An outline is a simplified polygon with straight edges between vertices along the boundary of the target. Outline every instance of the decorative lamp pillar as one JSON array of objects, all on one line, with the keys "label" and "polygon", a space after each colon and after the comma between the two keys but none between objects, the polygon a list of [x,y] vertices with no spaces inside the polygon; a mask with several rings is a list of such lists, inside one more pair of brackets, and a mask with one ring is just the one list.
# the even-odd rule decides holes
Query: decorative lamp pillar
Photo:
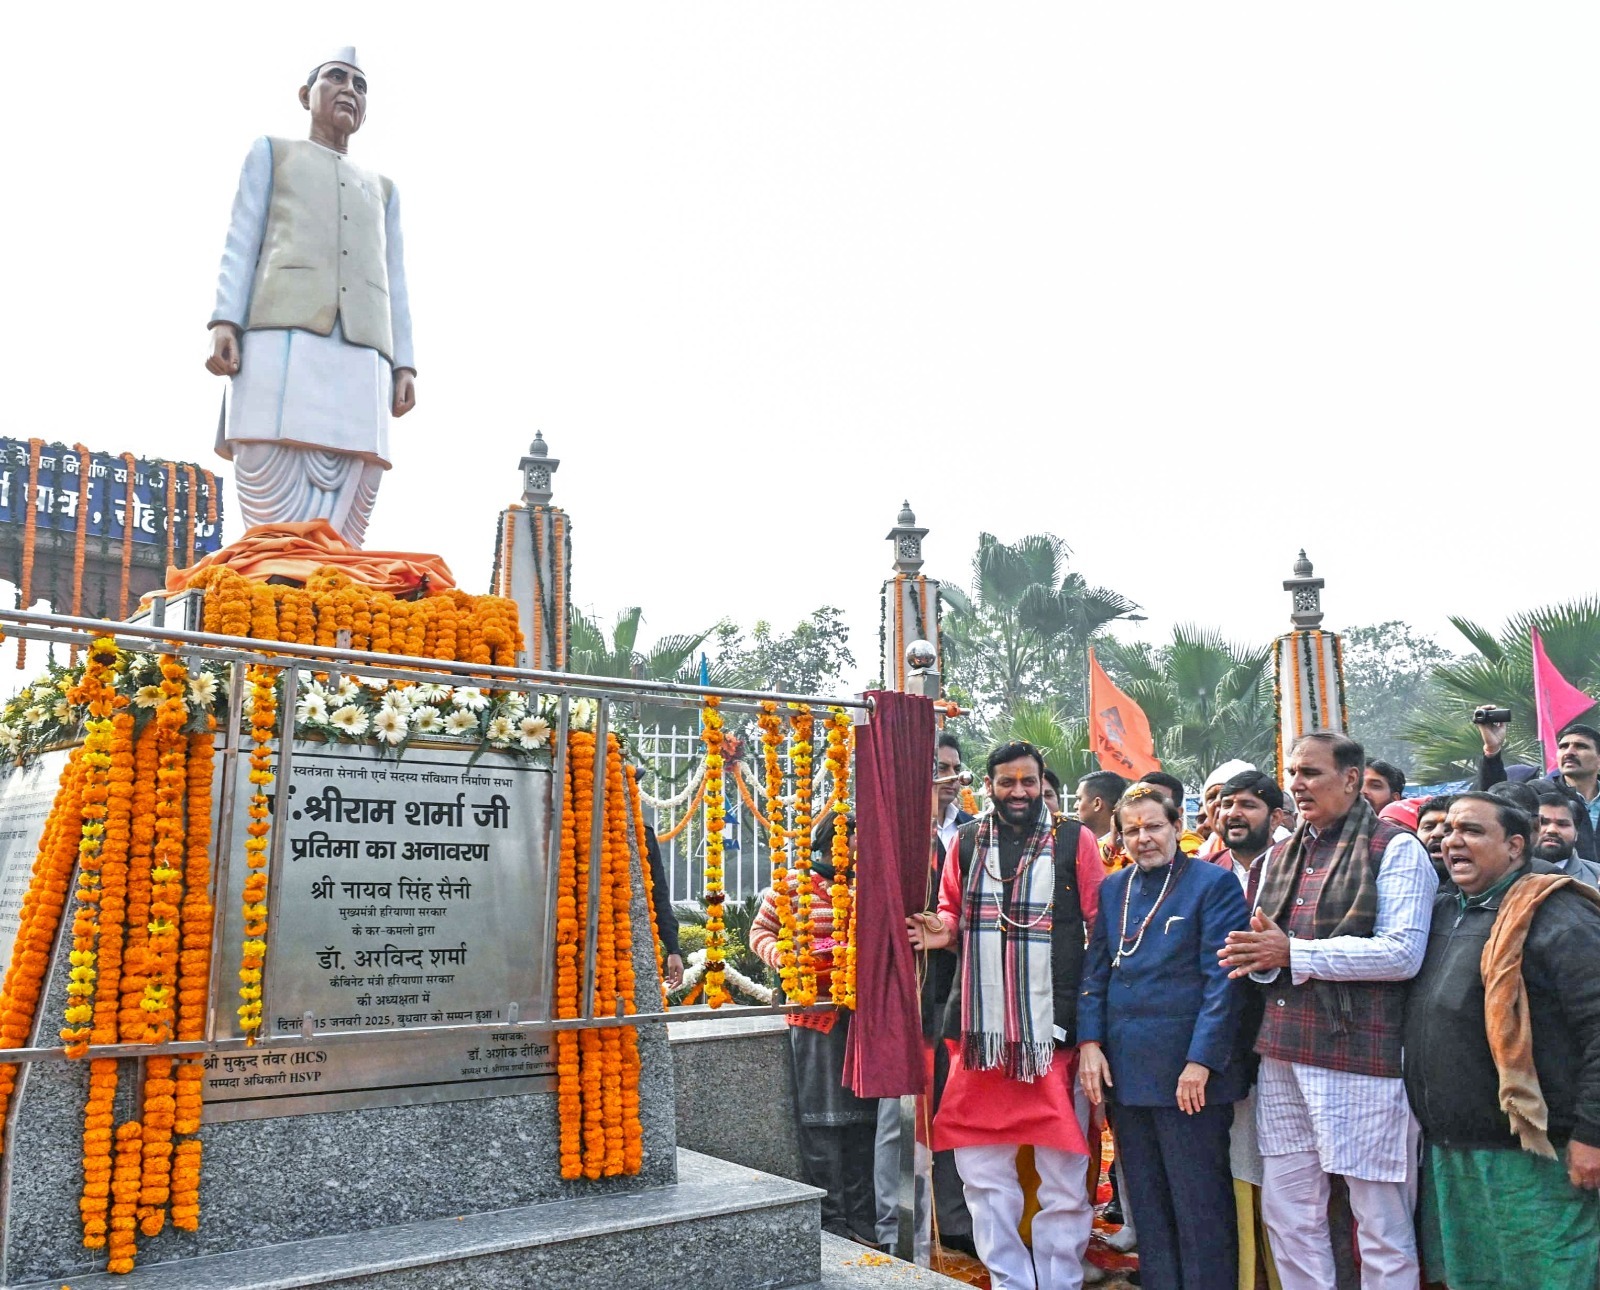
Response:
[{"label": "decorative lamp pillar", "polygon": [[492,591],[518,602],[527,666],[543,670],[565,670],[568,660],[568,619],[571,601],[571,520],[561,508],[551,504],[553,477],[561,462],[551,456],[541,433],[537,431],[528,453],[519,461],[523,482],[522,500],[500,512]]},{"label": "decorative lamp pillar", "polygon": [[880,655],[884,687],[899,691],[911,689],[906,650],[915,643],[931,646],[933,655],[931,665],[919,668],[917,691],[926,694],[928,673],[934,674],[934,693],[927,697],[939,698],[937,677],[942,673],[940,582],[922,575],[922,540],[930,530],[918,526],[908,501],[903,504],[896,523],[887,536],[894,549],[893,576],[883,584],[881,600]]},{"label": "decorative lamp pillar", "polygon": [[1323,616],[1320,600],[1324,579],[1313,576],[1313,567],[1303,548],[1293,567],[1294,577],[1282,583],[1292,597],[1291,632],[1274,640],[1274,693],[1277,716],[1276,758],[1280,781],[1286,783],[1286,753],[1300,735],[1317,730],[1346,731],[1347,715],[1340,635],[1320,628]]}]

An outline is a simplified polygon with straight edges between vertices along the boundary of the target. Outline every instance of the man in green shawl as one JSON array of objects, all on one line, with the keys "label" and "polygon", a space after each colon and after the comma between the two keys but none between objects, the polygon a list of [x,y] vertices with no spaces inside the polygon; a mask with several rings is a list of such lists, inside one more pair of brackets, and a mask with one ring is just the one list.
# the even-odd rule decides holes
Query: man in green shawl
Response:
[{"label": "man in green shawl", "polygon": [[1409,998],[1403,1042],[1407,1094],[1424,1130],[1420,1244],[1427,1276],[1456,1290],[1535,1285],[1542,1290],[1595,1290],[1600,1254],[1600,989],[1600,895],[1530,856],[1531,821],[1513,803],[1482,793],[1465,793],[1451,804],[1442,854],[1454,884],[1437,899],[1424,961]]}]

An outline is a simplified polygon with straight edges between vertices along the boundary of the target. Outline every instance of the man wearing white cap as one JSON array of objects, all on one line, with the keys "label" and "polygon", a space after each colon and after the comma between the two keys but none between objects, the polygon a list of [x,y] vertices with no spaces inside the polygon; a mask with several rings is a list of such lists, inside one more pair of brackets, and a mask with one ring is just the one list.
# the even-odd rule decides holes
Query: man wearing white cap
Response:
[{"label": "man wearing white cap", "polygon": [[345,46],[313,70],[298,96],[311,117],[309,140],[260,138],[244,161],[220,268],[208,371],[233,378],[217,440],[218,454],[233,461],[240,508],[247,526],[324,519],[352,546],[361,546],[383,471],[389,468],[388,421],[415,406],[415,372],[397,193],[391,180],[349,163],[346,146],[365,118],[368,86],[353,48]]},{"label": "man wearing white cap", "polygon": [[1236,774],[1257,769],[1252,764],[1241,759],[1232,759],[1221,764],[1207,777],[1202,786],[1200,823],[1206,838],[1198,853],[1201,858],[1212,859],[1225,849],[1218,817],[1218,808],[1222,795],[1223,785]]}]

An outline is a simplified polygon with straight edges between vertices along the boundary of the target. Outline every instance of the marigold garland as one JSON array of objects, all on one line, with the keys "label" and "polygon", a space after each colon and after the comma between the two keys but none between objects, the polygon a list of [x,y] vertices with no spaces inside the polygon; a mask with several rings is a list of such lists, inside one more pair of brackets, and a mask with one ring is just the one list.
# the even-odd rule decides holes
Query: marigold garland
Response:
[{"label": "marigold garland", "polygon": [[854,931],[854,906],[851,883],[850,831],[848,827],[850,768],[849,738],[852,728],[851,717],[842,707],[833,706],[826,723],[826,762],[832,781],[830,804],[833,826],[831,855],[834,877],[830,889],[833,934],[835,939],[829,995],[835,1005],[853,1010],[856,1005],[856,949]]},{"label": "marigold garland", "polygon": [[[611,910],[614,933],[613,1001],[615,1013],[632,1016],[637,1011],[632,929],[632,854],[629,844],[629,820],[621,743],[614,734],[608,738],[607,767],[607,824],[606,841],[612,890]],[[643,1134],[639,1103],[640,1062],[637,1030],[632,1026],[618,1026],[605,1032],[616,1036],[618,1097],[618,1134],[614,1152],[608,1123],[607,1176],[637,1174],[643,1162]],[[640,853],[641,868],[645,867],[644,855]]]},{"label": "marigold garland", "polygon": [[[579,1016],[577,956],[580,938],[577,897],[578,768],[579,748],[587,739],[592,750],[592,737],[577,731],[569,733],[566,757],[568,809],[562,813],[556,918],[555,980],[555,1018],[572,1020]],[[583,1171],[581,1066],[579,1033],[563,1029],[556,1034],[557,1054],[560,1171],[564,1180],[580,1177]]]},{"label": "marigold garland", "polygon": [[808,704],[789,704],[792,711],[791,769],[795,779],[795,801],[793,812],[795,886],[796,890],[795,945],[797,965],[795,990],[787,995],[790,1002],[810,1006],[816,1004],[818,989],[817,966],[813,950],[813,930],[811,911],[814,894],[811,860],[813,817],[812,799],[813,793],[812,776],[814,717]]},{"label": "marigold garland", "polygon": [[[78,850],[81,833],[73,822],[79,818],[83,767],[81,746],[71,752],[49,815],[19,915],[19,929],[13,946],[11,961],[0,989],[0,1049],[25,1047],[30,1038]],[[0,1064],[0,1126],[4,1126],[6,1109],[15,1086],[18,1067],[12,1063]]]},{"label": "marigold garland", "polygon": [[163,471],[165,482],[165,510],[164,523],[166,534],[166,563],[169,568],[174,565],[176,552],[176,523],[175,519],[176,501],[176,465],[171,462],[163,462]]},{"label": "marigold garland", "polygon": [[785,997],[791,999],[798,988],[798,962],[796,952],[796,921],[790,876],[787,865],[787,832],[783,825],[783,773],[780,749],[784,722],[776,701],[762,701],[757,722],[761,732],[767,799],[771,817],[768,823],[771,864],[771,886],[778,923],[779,973]]},{"label": "marigold garland", "polygon": [[725,976],[726,938],[724,916],[725,891],[723,883],[725,804],[722,719],[717,696],[706,696],[703,702],[701,738],[706,747],[704,786],[705,821],[704,902],[706,907],[705,940],[706,970],[704,979],[707,1004],[714,1010],[730,999],[724,984]]},{"label": "marigold garland", "polygon": [[112,716],[117,697],[113,688],[115,668],[120,656],[113,639],[95,638],[79,684],[68,694],[69,701],[88,707],[82,756],[83,774],[79,816],[79,873],[64,1027],[59,1032],[67,1055],[76,1059],[85,1055],[91,1035],[96,989],[96,967],[99,923],[101,852],[105,836],[114,735]]},{"label": "marigold garland", "polygon": [[271,744],[276,734],[276,669],[253,664],[247,673],[252,695],[250,778],[253,789],[248,809],[249,819],[244,847],[248,872],[242,894],[244,937],[239,977],[241,1006],[237,1009],[241,1033],[253,1044],[262,1023],[261,992],[262,970],[266,953],[267,909],[267,854],[270,825],[266,788],[273,783]]}]

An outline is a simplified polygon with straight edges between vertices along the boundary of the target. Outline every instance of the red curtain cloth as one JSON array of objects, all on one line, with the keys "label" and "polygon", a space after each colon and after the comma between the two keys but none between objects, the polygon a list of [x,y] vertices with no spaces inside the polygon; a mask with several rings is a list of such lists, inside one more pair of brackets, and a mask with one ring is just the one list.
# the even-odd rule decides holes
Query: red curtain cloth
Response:
[{"label": "red curtain cloth", "polygon": [[847,1041],[844,1084],[859,1096],[870,1098],[920,1094],[927,1089],[916,966],[905,925],[907,915],[922,909],[930,851],[935,721],[932,700],[893,691],[873,691],[875,707],[868,725],[858,728],[856,745],[858,862],[856,880],[857,1008]]}]

